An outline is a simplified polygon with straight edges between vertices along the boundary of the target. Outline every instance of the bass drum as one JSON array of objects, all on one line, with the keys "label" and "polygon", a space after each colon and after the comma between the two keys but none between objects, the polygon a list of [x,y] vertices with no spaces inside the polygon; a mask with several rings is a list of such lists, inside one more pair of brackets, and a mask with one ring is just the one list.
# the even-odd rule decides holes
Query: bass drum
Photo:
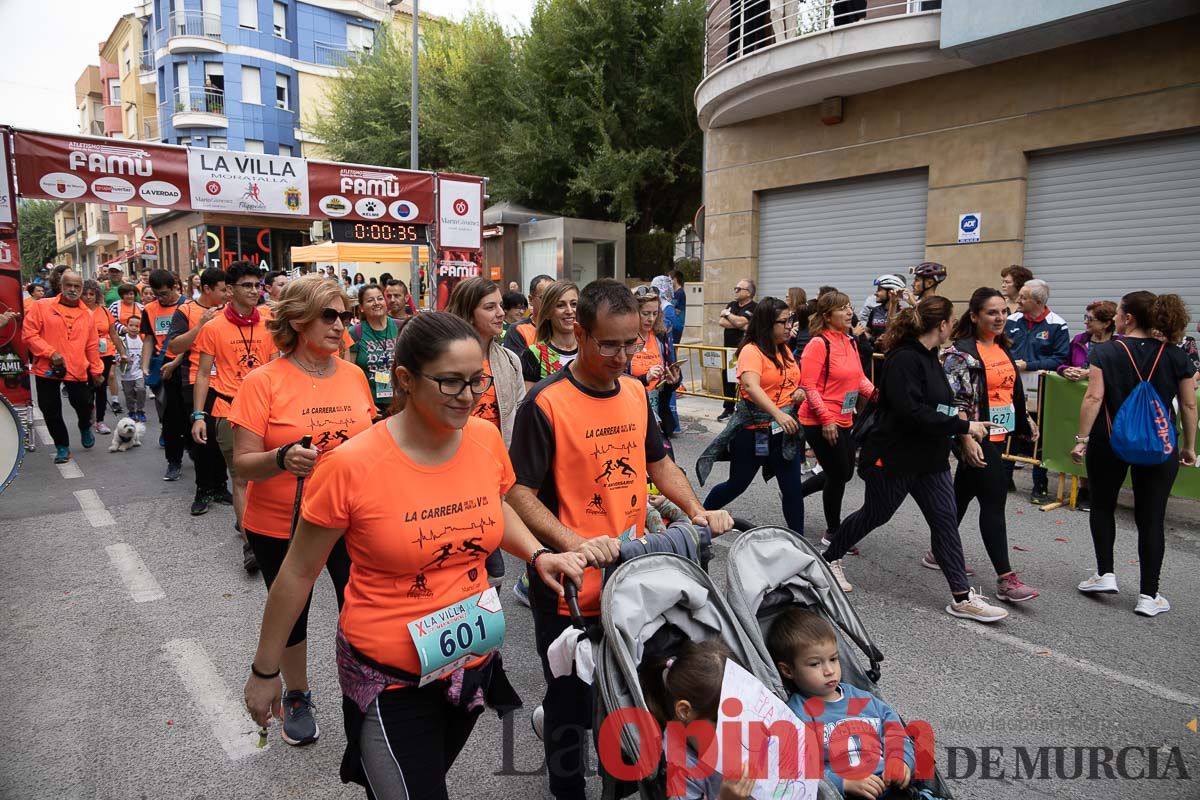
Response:
[{"label": "bass drum", "polygon": [[0,393],[0,493],[2,493],[17,476],[25,453],[24,436],[24,429],[17,411],[4,396]]}]

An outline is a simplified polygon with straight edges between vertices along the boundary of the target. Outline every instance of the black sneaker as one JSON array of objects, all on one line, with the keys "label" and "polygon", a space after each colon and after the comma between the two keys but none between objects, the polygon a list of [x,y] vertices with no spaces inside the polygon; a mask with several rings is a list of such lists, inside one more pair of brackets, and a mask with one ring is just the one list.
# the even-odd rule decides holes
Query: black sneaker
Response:
[{"label": "black sneaker", "polygon": [[190,508],[190,512],[192,516],[199,516],[204,514],[209,510],[210,504],[210,499],[204,492],[197,492]]},{"label": "black sneaker", "polygon": [[1076,502],[1076,509],[1082,511],[1090,511],[1090,491],[1084,487],[1078,490]]},{"label": "black sneaker", "polygon": [[249,542],[243,542],[243,569],[249,574],[253,574],[258,571],[259,567],[255,556]]},{"label": "black sneaker", "polygon": [[110,408],[114,414],[119,415],[123,415],[124,411],[120,405],[117,401],[110,401]]},{"label": "black sneaker", "polygon": [[720,422],[725,422],[731,417],[733,412],[729,410],[725,410],[718,416],[717,421]]},{"label": "black sneaker", "polygon": [[226,489],[223,488],[217,491],[208,493],[208,499],[212,502],[227,505],[233,505],[233,495]]},{"label": "black sneaker", "polygon": [[311,698],[311,692],[287,691],[282,700],[284,719],[282,730],[282,737],[289,745],[300,746],[316,742],[320,734],[319,728],[314,713],[315,707]]},{"label": "black sneaker", "polygon": [[1048,487],[1035,487],[1031,493],[1030,498],[1031,504],[1041,506],[1051,502],[1051,497],[1048,490]]},{"label": "black sneaker", "polygon": [[162,480],[171,482],[180,480],[181,476],[181,464],[169,464],[167,471]]}]

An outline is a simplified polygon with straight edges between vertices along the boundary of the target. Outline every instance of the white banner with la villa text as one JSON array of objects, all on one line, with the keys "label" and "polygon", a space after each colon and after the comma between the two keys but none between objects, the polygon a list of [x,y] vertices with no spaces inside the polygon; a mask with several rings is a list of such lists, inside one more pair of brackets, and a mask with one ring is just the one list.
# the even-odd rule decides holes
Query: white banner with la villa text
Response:
[{"label": "white banner with la villa text", "polygon": [[244,153],[221,150],[191,148],[187,152],[191,206],[197,210],[224,212],[272,214],[307,218],[309,210],[308,164],[304,159],[253,153]]}]

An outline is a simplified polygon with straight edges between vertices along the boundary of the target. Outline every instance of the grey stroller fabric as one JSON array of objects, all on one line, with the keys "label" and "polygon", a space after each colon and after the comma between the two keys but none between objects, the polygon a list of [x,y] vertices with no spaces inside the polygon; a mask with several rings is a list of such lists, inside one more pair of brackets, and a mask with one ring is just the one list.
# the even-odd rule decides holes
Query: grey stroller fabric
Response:
[{"label": "grey stroller fabric", "polygon": [[785,528],[759,527],[742,534],[730,548],[727,565],[728,601],[739,622],[752,639],[761,658],[772,664],[765,642],[765,632],[774,614],[765,619],[761,612],[765,599],[770,608],[780,610],[787,606],[798,604],[811,607],[825,615],[853,641],[869,658],[873,675],[871,683],[878,679],[878,664],[883,658],[819,553],[799,535]]},{"label": "grey stroller fabric", "polygon": [[707,527],[698,527],[691,523],[682,521],[673,523],[661,533],[646,533],[643,537],[622,542],[620,548],[620,560],[622,564],[636,557],[650,553],[673,553],[698,563],[705,563],[708,559],[711,543],[711,533]]}]

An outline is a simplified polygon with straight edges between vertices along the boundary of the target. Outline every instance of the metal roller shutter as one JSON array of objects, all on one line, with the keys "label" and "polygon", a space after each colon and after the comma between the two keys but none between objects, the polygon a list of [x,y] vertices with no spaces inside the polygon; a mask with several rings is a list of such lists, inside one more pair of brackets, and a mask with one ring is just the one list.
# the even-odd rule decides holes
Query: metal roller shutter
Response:
[{"label": "metal roller shutter", "polygon": [[801,286],[812,297],[820,285],[835,285],[850,296],[856,308],[871,291],[873,279],[886,272],[907,275],[907,268],[924,260],[928,190],[927,172],[922,170],[767,191],[760,196],[759,223],[758,295],[785,298],[788,287]]},{"label": "metal roller shutter", "polygon": [[1024,264],[1051,285],[1051,307],[1068,322],[1072,335],[1084,330],[1082,319],[1087,303],[1099,299],[1117,300],[1127,292],[1145,289],[1157,293],[1178,293],[1185,299],[1194,320],[1200,315],[1200,136],[1189,135],[1029,157]]}]

